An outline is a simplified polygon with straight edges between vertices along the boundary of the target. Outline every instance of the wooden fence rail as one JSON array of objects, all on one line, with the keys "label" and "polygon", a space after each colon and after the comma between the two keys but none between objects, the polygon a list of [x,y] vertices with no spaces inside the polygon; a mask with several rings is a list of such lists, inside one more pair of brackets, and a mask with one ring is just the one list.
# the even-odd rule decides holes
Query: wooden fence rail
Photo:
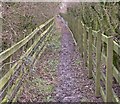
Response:
[{"label": "wooden fence rail", "polygon": [[[115,91],[113,87],[114,83],[113,84],[113,79],[114,77],[118,85],[120,85],[120,71],[113,63],[113,59],[114,51],[118,56],[119,58],[120,54],[120,45],[114,41],[112,36],[107,36],[103,34],[102,33],[101,31],[97,31],[93,30],[85,25],[82,21],[80,22],[74,22],[77,20],[72,15],[68,14],[60,14],[68,23],[68,25],[73,34],[73,35],[76,40],[77,44],[80,49],[80,50],[83,49],[82,51],[80,51],[83,56],[84,62],[88,69],[89,74],[89,78],[93,77],[95,81],[95,92],[96,96],[98,96],[102,95],[103,100],[106,102],[119,102],[120,104],[120,99],[118,95],[116,93],[120,91]],[[104,49],[103,44],[106,44],[107,47],[106,50],[107,51],[106,54],[102,51]],[[76,31],[77,26],[79,26],[79,27]],[[103,64],[104,66],[104,71],[103,68]],[[77,41],[80,40],[82,41]],[[79,34],[78,32],[79,30]],[[78,43],[79,42],[81,43]],[[81,44],[83,45],[80,45]]]},{"label": "wooden fence rail", "polygon": [[[6,70],[8,70],[6,74],[0,79],[0,103],[7,102],[14,102],[18,99],[17,98],[21,92],[23,88],[23,86],[22,85],[25,80],[25,78],[29,75],[29,71],[33,68],[38,58],[40,58],[41,55],[44,51],[47,45],[47,43],[52,33],[53,28],[54,24],[54,18],[53,18],[49,20],[35,29],[35,30],[23,39],[11,47],[1,53],[0,54],[0,63],[1,63],[8,58],[14,55],[14,53],[21,49],[23,47],[33,39],[33,43],[29,45],[31,46],[25,50],[27,51],[20,57],[20,59],[16,62],[15,62],[13,66],[9,69]],[[38,32],[41,31],[42,29],[42,33],[38,35]],[[43,30],[44,28],[44,32]]]}]

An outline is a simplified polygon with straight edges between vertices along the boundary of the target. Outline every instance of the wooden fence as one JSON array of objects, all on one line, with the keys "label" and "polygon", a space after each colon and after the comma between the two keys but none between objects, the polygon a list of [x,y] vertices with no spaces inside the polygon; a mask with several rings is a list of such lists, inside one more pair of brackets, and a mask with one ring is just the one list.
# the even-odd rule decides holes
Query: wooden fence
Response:
[{"label": "wooden fence", "polygon": [[[95,81],[95,92],[96,96],[98,96],[102,95],[103,100],[106,102],[119,102],[120,104],[120,96],[118,96],[118,93],[120,93],[119,89],[118,89],[115,91],[113,87],[115,85],[113,82],[113,78],[118,82],[116,82],[120,87],[120,71],[113,63],[113,57],[114,53],[118,55],[119,58],[120,56],[120,45],[114,41],[112,36],[107,36],[101,33],[103,32],[99,31],[95,31],[85,25],[80,19],[76,19],[72,16],[67,14],[61,14],[61,15],[68,23],[68,25],[73,34],[74,37],[82,55],[83,55],[84,62],[84,66],[87,67],[89,74],[89,78],[91,78],[93,77]],[[107,53],[103,52],[104,47],[103,46],[104,43],[106,46],[106,52]]]},{"label": "wooden fence", "polygon": [[[54,18],[53,18],[49,20],[35,29],[35,30],[23,39],[11,47],[1,53],[0,54],[0,63],[1,63],[8,58],[13,56],[15,52],[16,52],[21,49],[25,47],[25,52],[20,58],[17,62],[15,62],[13,66],[9,69],[7,69],[7,73],[0,79],[0,103],[7,102],[14,102],[18,99],[17,98],[22,91],[23,89],[23,82],[24,82],[27,75],[29,75],[30,70],[32,69],[37,60],[37,58],[38,60],[45,49],[47,45],[47,43],[52,33],[53,28],[54,24]],[[26,46],[27,43],[30,47],[26,48],[25,46]],[[41,32],[40,34],[38,33]],[[32,43],[31,41],[32,39]]]}]

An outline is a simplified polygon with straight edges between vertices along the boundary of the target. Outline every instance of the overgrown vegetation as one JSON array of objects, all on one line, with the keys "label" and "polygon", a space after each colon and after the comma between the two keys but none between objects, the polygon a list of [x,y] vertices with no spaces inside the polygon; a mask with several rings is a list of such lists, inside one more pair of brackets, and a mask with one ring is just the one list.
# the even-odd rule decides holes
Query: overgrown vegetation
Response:
[{"label": "overgrown vegetation", "polygon": [[[57,9],[58,3],[51,3],[41,2],[37,3],[31,2],[3,2],[2,5],[2,22],[3,20],[2,28],[2,32],[1,36],[2,44],[0,48],[3,48],[0,51],[2,52],[21,40],[33,31],[36,27],[40,25],[49,19],[57,14]],[[1,70],[0,69],[0,73],[3,75],[0,74],[0,77],[2,77],[8,70],[14,63],[11,62],[18,60],[19,60],[20,57],[26,50],[30,45],[29,43],[33,42],[33,40],[30,40],[24,47],[20,49],[16,52],[15,51],[14,56],[10,57],[3,62],[4,68],[3,66]],[[38,32],[38,34],[39,36],[41,32]],[[12,64],[8,64],[4,65],[6,63],[10,63]],[[0,65],[1,67],[2,65],[2,64]]]},{"label": "overgrown vegetation", "polygon": [[120,25],[120,2],[111,3],[107,2],[103,3],[102,2],[100,3],[80,3],[73,6],[69,8],[68,7],[68,12],[75,18],[77,19],[78,18],[82,20],[84,24],[85,24],[89,27],[90,27],[94,30],[101,30],[105,35],[110,36],[111,36],[111,35],[115,37],[114,39],[119,43],[120,43],[120,29],[119,31]]},{"label": "overgrown vegetation", "polygon": [[7,49],[9,47],[15,43],[22,39],[26,36],[38,26],[43,23],[47,20],[53,16],[57,13],[57,9],[58,3],[46,3],[42,2],[38,3],[26,2],[27,3],[23,2],[4,2],[6,3],[2,3],[3,7],[2,13],[3,21],[3,32],[2,39],[4,44],[3,45],[3,50]]},{"label": "overgrown vegetation", "polygon": [[[94,30],[99,31],[99,30],[104,34],[108,36],[113,36],[114,40],[119,44],[120,44],[120,2],[104,2],[106,3],[100,2],[102,3],[80,3],[72,5],[68,8],[68,15],[70,15],[77,20],[78,18],[78,20],[82,20],[82,21],[87,27],[91,27],[93,31]],[[120,70],[119,68],[120,62],[120,57],[116,54],[114,52],[114,60],[113,62],[116,67]],[[104,51],[105,54],[106,52],[106,45],[107,44],[103,43]]]},{"label": "overgrown vegetation", "polygon": [[49,40],[48,45],[46,49],[46,50],[38,61],[36,65],[37,69],[30,73],[29,78],[27,78],[27,82],[24,87],[24,90],[19,100],[21,102],[25,102],[23,101],[27,102],[28,101],[35,102],[33,101],[38,102],[47,102],[54,101],[53,95],[54,91],[54,89],[56,82],[56,71],[59,63],[59,59],[60,43],[60,35],[57,30],[56,32],[52,34],[51,38]]}]

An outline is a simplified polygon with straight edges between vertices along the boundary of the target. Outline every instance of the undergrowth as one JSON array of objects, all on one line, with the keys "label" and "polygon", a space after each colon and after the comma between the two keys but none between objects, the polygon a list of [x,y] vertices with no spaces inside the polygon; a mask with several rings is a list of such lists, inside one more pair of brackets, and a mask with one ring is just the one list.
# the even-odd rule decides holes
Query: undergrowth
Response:
[{"label": "undergrowth", "polygon": [[49,40],[48,45],[45,51],[41,57],[39,61],[38,59],[37,68],[38,69],[34,72],[30,73],[29,80],[27,80],[27,82],[25,86],[24,91],[20,98],[20,101],[26,102],[27,101],[34,102],[32,101],[39,102],[47,102],[54,101],[53,97],[54,87],[56,83],[56,72],[59,61],[60,42],[60,34],[59,32],[54,30],[54,32]]}]

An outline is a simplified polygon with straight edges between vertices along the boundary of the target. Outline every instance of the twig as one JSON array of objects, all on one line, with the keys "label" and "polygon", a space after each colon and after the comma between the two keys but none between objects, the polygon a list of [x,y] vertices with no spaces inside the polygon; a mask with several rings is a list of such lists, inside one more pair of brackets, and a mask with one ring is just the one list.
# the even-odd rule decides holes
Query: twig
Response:
[{"label": "twig", "polygon": [[7,65],[12,64],[20,60],[21,59],[17,60],[14,60],[14,61],[3,64],[0,68],[1,71],[2,69],[5,65]]}]

